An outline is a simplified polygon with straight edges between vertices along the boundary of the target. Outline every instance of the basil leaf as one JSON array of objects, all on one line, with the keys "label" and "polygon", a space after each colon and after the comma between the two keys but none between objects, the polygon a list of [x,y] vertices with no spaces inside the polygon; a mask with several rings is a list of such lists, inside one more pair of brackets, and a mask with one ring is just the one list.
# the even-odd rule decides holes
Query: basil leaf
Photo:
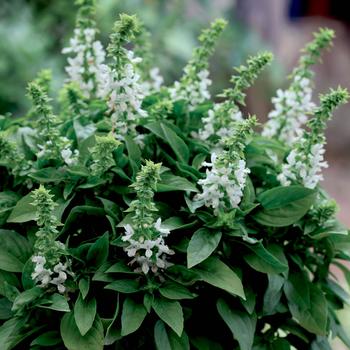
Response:
[{"label": "basil leaf", "polygon": [[194,233],[189,243],[187,250],[187,261],[188,269],[200,263],[210,256],[215,250],[219,244],[222,236],[221,232],[215,231],[217,232],[212,232],[205,228],[201,228]]},{"label": "basil leaf", "polygon": [[252,216],[254,220],[261,224],[266,226],[281,227],[292,225],[302,218],[308,211],[314,203],[316,198],[316,191],[304,187],[299,185],[294,185],[285,187],[281,186],[266,191],[260,194],[257,198],[262,207]]}]

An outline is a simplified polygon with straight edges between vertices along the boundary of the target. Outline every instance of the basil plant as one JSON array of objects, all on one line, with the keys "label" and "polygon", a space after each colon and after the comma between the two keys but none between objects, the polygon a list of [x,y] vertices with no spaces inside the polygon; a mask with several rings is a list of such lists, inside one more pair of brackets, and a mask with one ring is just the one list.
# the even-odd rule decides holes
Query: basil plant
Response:
[{"label": "basil plant", "polygon": [[227,22],[220,19],[204,30],[180,80],[166,87],[158,68],[153,66],[154,58],[146,29],[135,16],[121,14],[115,24],[106,50],[97,38],[93,0],[80,0],[75,32],[63,54],[67,55],[66,80],[55,103],[51,102],[50,71],[42,71],[28,86],[28,97],[33,105],[27,114],[19,118],[0,117],[0,346],[2,350],[18,349],[87,350],[113,349],[204,350],[331,349],[330,341],[337,337],[350,347],[350,340],[336,314],[350,298],[336,277],[342,274],[350,281],[350,269],[343,263],[350,260],[348,231],[336,220],[337,205],[319,185],[325,166],[325,127],[334,110],[348,100],[348,91],[339,87],[322,94],[317,103],[312,102],[313,65],[318,63],[322,52],[332,44],[333,30],[320,29],[302,51],[297,67],[291,72],[288,88],[277,91],[267,123],[260,125],[256,117],[243,114],[246,91],[272,59],[270,52],[259,53],[234,70],[229,87],[216,97],[210,96],[209,59]]}]

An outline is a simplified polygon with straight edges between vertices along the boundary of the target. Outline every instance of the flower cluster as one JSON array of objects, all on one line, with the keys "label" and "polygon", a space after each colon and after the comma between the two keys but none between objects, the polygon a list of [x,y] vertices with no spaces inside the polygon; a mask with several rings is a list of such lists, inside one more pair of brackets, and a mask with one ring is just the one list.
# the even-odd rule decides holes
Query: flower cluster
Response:
[{"label": "flower cluster", "polygon": [[168,90],[173,101],[180,100],[187,100],[190,106],[190,109],[194,109],[197,105],[202,103],[211,98],[208,88],[211,84],[211,80],[209,79],[208,60],[214,49],[217,39],[224,29],[227,23],[227,22],[221,19],[213,22],[210,28],[203,31],[199,38],[200,44],[202,45],[195,49],[192,58],[184,69],[184,74],[179,82],[175,82],[173,87]]},{"label": "flower cluster", "polygon": [[35,265],[34,267],[34,271],[31,275],[32,279],[37,283],[39,283],[39,286],[44,288],[49,286],[50,284],[55,285],[60,293],[64,293],[66,289],[64,284],[67,279],[67,264],[63,264],[60,262],[56,264],[53,268],[53,270],[45,267],[46,263],[46,258],[43,256],[37,255],[32,257],[32,261]]},{"label": "flower cluster", "polygon": [[307,123],[311,131],[304,131],[302,135],[287,157],[286,163],[282,165],[282,170],[278,177],[279,181],[283,186],[287,186],[294,182],[298,182],[311,189],[315,188],[323,178],[322,173],[322,169],[327,167],[327,163],[324,159],[325,148],[324,150],[325,141],[324,130],[326,126],[326,121],[331,118],[333,110],[342,104],[346,102],[348,98],[348,94],[346,90],[339,88],[336,90],[331,90],[328,94],[321,96],[320,105],[315,112],[315,116]]},{"label": "flower cluster", "polygon": [[58,233],[57,227],[59,223],[54,213],[56,205],[51,194],[42,185],[37,189],[32,192],[33,201],[32,203],[36,208],[36,221],[39,229],[36,233],[36,240],[34,246],[35,255],[31,258],[34,265],[34,270],[31,276],[34,281],[40,284],[41,287],[47,287],[51,284],[55,285],[60,293],[64,293],[65,289],[64,283],[67,278],[67,267],[68,261],[64,264],[61,263],[61,259],[65,253],[65,245],[61,242],[56,240]]},{"label": "flower cluster", "polygon": [[286,91],[279,89],[276,97],[271,99],[275,109],[268,114],[269,121],[265,124],[262,135],[269,138],[274,137],[291,147],[302,134],[302,127],[307,121],[308,115],[311,114],[315,106],[312,100],[312,86],[311,79],[314,73],[310,70],[310,66],[316,63],[320,56],[321,50],[331,45],[334,34],[333,30],[325,29],[321,29],[315,36],[314,40],[305,47],[304,52],[305,54],[301,56],[298,67],[293,72],[292,77],[292,81],[289,87]]},{"label": "flower cluster", "polygon": [[165,269],[170,265],[165,256],[175,254],[165,243],[165,238],[169,235],[170,230],[161,227],[161,217],[154,222],[154,217],[153,213],[157,211],[153,199],[155,187],[159,179],[160,163],[156,164],[148,160],[136,177],[136,182],[132,185],[138,197],[130,205],[128,212],[135,213],[132,217],[133,225],[127,224],[125,227],[125,232],[122,241],[129,243],[124,249],[129,257],[133,257],[131,264],[137,263],[141,267],[141,271],[146,274],[151,270],[154,274],[160,269]]},{"label": "flower cluster", "polygon": [[90,167],[91,171],[94,176],[101,176],[107,172],[109,168],[116,164],[113,155],[113,151],[117,149],[121,143],[117,140],[111,135],[107,136],[96,136],[96,144],[91,150],[92,163]]},{"label": "flower cluster", "polygon": [[250,171],[247,167],[243,152],[248,135],[252,133],[252,128],[256,123],[256,117],[250,117],[249,119],[237,122],[232,132],[234,133],[231,137],[225,140],[225,145],[228,150],[224,150],[217,156],[214,152],[211,156],[211,163],[204,162],[202,165],[208,167],[205,179],[198,180],[198,184],[202,186],[202,193],[197,194],[194,198],[194,200],[214,209],[214,213],[218,215],[222,212],[237,208],[241,200],[245,186],[246,178]]},{"label": "flower cluster", "polygon": [[13,175],[17,176],[21,176],[25,175],[27,171],[29,171],[32,165],[30,160],[26,160],[23,154],[16,148],[16,144],[8,139],[4,133],[0,131],[0,163],[4,163],[7,166],[11,168]]},{"label": "flower cluster", "polygon": [[34,105],[34,109],[37,114],[38,146],[39,149],[37,153],[37,158],[52,159],[62,159],[68,166],[76,162],[79,154],[77,150],[71,152],[71,141],[66,137],[61,135],[58,126],[60,122],[54,114],[50,104],[50,100],[47,94],[46,89],[39,85],[38,81],[34,81],[28,85],[28,95],[32,100]]},{"label": "flower cluster", "polygon": [[166,259],[166,255],[171,255],[175,253],[165,244],[164,238],[166,238],[170,232],[170,230],[161,227],[161,220],[159,217],[152,227],[148,228],[148,235],[151,231],[153,236],[158,236],[157,238],[151,239],[145,239],[142,235],[135,241],[135,231],[131,225],[127,224],[125,228],[125,233],[121,240],[130,244],[124,249],[128,256],[133,258],[130,263],[131,265],[135,263],[141,266],[141,271],[145,274],[149,273],[150,268],[153,273],[156,273],[160,269],[164,269],[168,267],[169,263]]},{"label": "flower cluster", "polygon": [[272,59],[272,55],[269,53],[261,53],[254,57],[247,58],[247,66],[243,66],[236,68],[238,74],[231,77],[231,82],[234,86],[230,89],[226,89],[220,96],[226,98],[224,102],[215,104],[213,109],[208,110],[208,116],[202,119],[203,124],[203,128],[198,131],[198,133],[193,133],[193,136],[199,138],[200,140],[209,142],[212,146],[219,150],[223,148],[224,144],[223,140],[231,135],[237,121],[242,121],[242,114],[237,104],[244,104],[245,95],[242,91],[250,86],[251,86],[262,70]]},{"label": "flower cluster", "polygon": [[139,30],[139,24],[136,17],[122,14],[119,21],[115,23],[114,29],[108,49],[109,55],[115,61],[111,73],[111,78],[107,84],[110,92],[108,96],[108,104],[113,130],[117,139],[124,140],[125,135],[131,135],[138,143],[142,143],[142,135],[137,134],[136,129],[139,119],[147,116],[147,112],[142,109],[141,105],[146,93],[144,89],[137,70],[136,65],[141,62],[141,58],[135,57],[133,52],[123,47],[133,39]]},{"label": "flower cluster", "polygon": [[104,49],[100,41],[96,40],[96,34],[95,23],[93,19],[95,10],[94,0],[79,0],[77,3],[81,5],[77,19],[77,25],[74,31],[74,36],[70,41],[70,46],[63,49],[63,54],[73,54],[74,56],[68,58],[69,66],[65,68],[69,77],[68,81],[78,84],[83,94],[87,98],[104,98],[106,93],[105,86],[105,81],[109,75],[109,71],[108,66],[104,63],[106,54]]}]

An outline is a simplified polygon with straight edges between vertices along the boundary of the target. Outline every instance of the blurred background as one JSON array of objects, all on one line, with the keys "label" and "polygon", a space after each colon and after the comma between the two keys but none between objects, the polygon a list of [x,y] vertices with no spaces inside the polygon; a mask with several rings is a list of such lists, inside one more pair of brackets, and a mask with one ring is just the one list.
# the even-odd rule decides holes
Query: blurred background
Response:
[{"label": "blurred background", "polygon": [[[286,77],[299,57],[299,51],[321,25],[335,29],[337,36],[332,50],[323,55],[323,63],[316,66],[316,81],[315,103],[318,93],[339,85],[350,88],[350,13],[347,9],[347,1],[323,0],[143,0],[97,0],[97,18],[101,41],[107,45],[110,31],[115,20],[120,12],[137,13],[151,32],[156,63],[168,83],[178,78],[196,43],[196,39],[201,29],[207,26],[210,21],[218,17],[223,17],[230,21],[230,25],[221,39],[211,63],[211,76],[214,81],[213,94],[217,93],[227,85],[233,66],[243,63],[247,56],[262,50],[271,50],[275,56],[274,64],[258,81],[248,94],[247,111],[258,116],[263,122],[271,107],[270,100],[277,87],[286,87]],[[27,82],[33,79],[38,71],[44,68],[53,69],[54,83],[58,88],[64,79],[65,57],[60,53],[72,34],[75,20],[76,8],[73,0],[1,0],[0,15],[0,114],[10,113],[19,117],[28,107],[28,100],[24,97]],[[341,208],[339,216],[344,224],[350,225],[350,104],[337,110],[334,119],[330,122],[327,134],[328,139],[327,156],[330,166],[325,173],[324,187],[338,202]],[[345,315],[346,329],[350,332],[350,316]],[[333,345],[338,349],[342,349],[341,345]]]}]

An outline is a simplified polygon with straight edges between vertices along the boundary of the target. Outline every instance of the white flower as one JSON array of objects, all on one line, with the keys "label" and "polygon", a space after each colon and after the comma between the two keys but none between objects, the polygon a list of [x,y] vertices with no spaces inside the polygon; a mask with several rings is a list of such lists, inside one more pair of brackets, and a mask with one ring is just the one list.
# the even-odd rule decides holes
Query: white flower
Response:
[{"label": "white flower", "polygon": [[212,169],[206,169],[206,178],[198,181],[198,183],[202,188],[202,193],[197,194],[194,198],[195,201],[202,201],[205,205],[214,209],[214,213],[217,215],[220,210],[233,208],[237,208],[242,198],[247,175],[250,171],[246,166],[245,160],[239,159],[235,162],[226,166],[222,166],[222,164],[218,164],[216,155],[214,152],[211,156],[211,163],[204,162],[203,165]]},{"label": "white flower", "polygon": [[31,275],[31,277],[35,282],[40,283],[40,287],[46,287],[50,282],[52,273],[53,273],[50,269],[46,269],[45,267],[46,261],[45,257],[41,256],[33,256],[32,258],[32,262],[35,263],[34,270],[34,271]]},{"label": "white flower", "polygon": [[94,28],[76,28],[74,32],[74,36],[70,41],[70,46],[62,50],[62,53],[67,54],[73,54],[74,56],[68,58],[69,67],[66,67],[66,71],[69,77],[68,81],[72,81],[78,83],[81,90],[85,97],[98,97],[102,98],[106,96],[107,93],[106,88],[107,74],[109,71],[108,67],[104,64],[106,54],[100,41],[95,40],[96,32]]},{"label": "white flower", "polygon": [[146,95],[150,95],[151,93],[160,91],[161,87],[162,86],[164,82],[164,78],[161,76],[160,71],[158,67],[153,67],[155,68],[150,69],[149,74],[150,79],[146,81],[143,82],[143,91],[144,89]]},{"label": "white flower", "polygon": [[[122,241],[130,243],[124,250],[129,257],[133,257],[133,260],[129,263],[132,264],[136,263],[141,267],[140,270],[146,275],[150,270],[153,272],[157,272],[159,268],[163,269],[169,267],[170,263],[166,261],[166,256],[174,254],[174,253],[165,243],[164,239],[171,231],[167,229],[161,228],[161,220],[159,217],[153,225],[155,235],[160,234],[153,239],[144,239],[143,235],[135,239],[136,233],[132,226],[128,224],[124,227],[126,231],[122,237]],[[140,271],[137,268],[136,271]]]},{"label": "white flower", "polygon": [[[196,75],[195,79],[191,79],[191,81],[183,84],[179,82],[175,82],[173,87],[168,90],[173,101],[175,101],[183,99],[189,102],[190,106],[189,109],[192,110],[196,108],[200,104],[211,98],[208,88],[212,82],[209,78],[209,70],[202,70]],[[189,72],[185,70],[185,75]]]},{"label": "white flower", "polygon": [[64,293],[66,288],[65,288],[64,284],[67,278],[67,275],[66,270],[67,266],[62,264],[60,261],[59,263],[54,266],[54,272],[59,275],[50,281],[50,283],[56,285],[58,290],[60,293]]},{"label": "white flower", "polygon": [[288,186],[294,181],[300,181],[306,188],[314,189],[323,178],[322,173],[322,169],[328,167],[328,165],[324,158],[325,149],[323,143],[311,145],[311,151],[306,154],[300,149],[293,149],[288,156],[285,163],[282,167],[282,172],[278,175],[278,179],[283,186]]},{"label": "white flower", "polygon": [[232,135],[232,130],[234,130],[236,123],[243,120],[242,114],[236,105],[231,105],[230,100],[225,102],[215,104],[213,109],[209,110],[207,117],[202,119],[203,127],[196,133],[192,133],[192,136],[199,139],[203,141],[207,141],[214,136],[215,138],[212,145],[216,151],[221,151],[223,148],[225,138],[226,138]]},{"label": "white flower", "polygon": [[61,151],[61,155],[64,161],[67,165],[72,165],[77,163],[79,155],[79,151],[78,150],[74,150],[74,154],[69,148],[66,148]]},{"label": "white flower", "polygon": [[136,127],[138,119],[146,117],[147,113],[141,106],[146,93],[142,84],[140,81],[140,75],[136,73],[133,64],[138,61],[138,58],[134,58],[132,51],[126,51],[129,62],[123,68],[121,72],[112,71],[110,75],[114,78],[107,83],[110,85],[106,90],[110,91],[108,98],[108,105],[111,118],[115,131],[115,137],[120,140],[124,140],[125,134],[130,134],[137,138]]},{"label": "white flower", "polygon": [[162,234],[162,236],[166,237],[169,233],[170,235],[170,230],[165,228],[162,228],[161,225],[161,218],[158,218],[155,224],[154,225],[155,229]]},{"label": "white flower", "polygon": [[[34,272],[30,275],[35,282],[40,283],[39,287],[46,287],[50,284],[56,285],[59,292],[64,294],[65,288],[64,283],[67,278],[67,265],[60,262],[54,266],[53,270],[45,268],[46,258],[42,256],[32,256],[32,262],[35,263]],[[56,277],[52,278],[55,273]]]},{"label": "white flower", "polygon": [[314,103],[311,101],[312,97],[311,81],[307,78],[303,78],[297,75],[294,78],[290,88],[287,91],[277,90],[277,96],[271,99],[275,109],[268,114],[269,121],[265,124],[262,135],[270,138],[275,137],[290,146],[294,144],[297,139],[301,136],[302,130],[302,126],[307,122],[307,116],[315,107]]}]

